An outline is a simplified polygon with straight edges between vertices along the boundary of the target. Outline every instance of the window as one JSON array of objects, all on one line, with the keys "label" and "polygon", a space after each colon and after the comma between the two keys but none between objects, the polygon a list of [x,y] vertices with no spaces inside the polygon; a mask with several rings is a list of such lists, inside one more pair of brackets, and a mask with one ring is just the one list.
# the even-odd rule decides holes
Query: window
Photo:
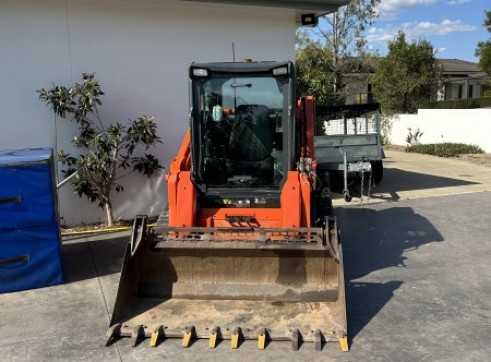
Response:
[{"label": "window", "polygon": [[256,76],[230,77],[221,76],[214,78],[210,78],[202,83],[200,91],[201,134],[203,147],[202,172],[204,182],[209,185],[239,187],[255,185],[278,186],[280,181],[283,177],[282,156],[283,150],[283,125],[286,115],[283,110],[285,105],[285,96],[288,92],[288,77]]}]

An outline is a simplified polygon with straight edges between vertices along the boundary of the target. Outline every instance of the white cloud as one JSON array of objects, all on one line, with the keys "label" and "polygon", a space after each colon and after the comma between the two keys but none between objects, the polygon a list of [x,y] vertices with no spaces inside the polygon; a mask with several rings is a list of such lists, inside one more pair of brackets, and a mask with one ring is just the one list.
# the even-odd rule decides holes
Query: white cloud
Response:
[{"label": "white cloud", "polygon": [[448,50],[447,49],[446,47],[442,47],[434,49],[434,53],[437,55],[438,54],[444,53]]},{"label": "white cloud", "polygon": [[387,26],[382,28],[380,28],[373,26],[368,31],[366,35],[366,39],[369,43],[378,42],[386,42],[393,39],[397,33],[399,29],[395,29],[395,28],[391,26]]},{"label": "white cloud", "polygon": [[382,19],[389,19],[394,17],[405,9],[414,7],[423,6],[433,5],[439,3],[444,3],[448,5],[458,5],[468,3],[472,0],[382,0],[378,6],[377,5],[377,10],[380,12]]},{"label": "white cloud", "polygon": [[407,8],[424,5],[432,5],[442,0],[384,0],[377,6],[377,10],[381,13],[382,18],[389,18],[393,17],[402,11]]},{"label": "white cloud", "polygon": [[451,5],[456,5],[463,4],[471,2],[471,0],[451,0],[446,2],[448,3],[446,4]]},{"label": "white cloud", "polygon": [[390,25],[381,28],[373,27],[369,29],[366,36],[366,40],[369,42],[386,42],[393,39],[397,34],[399,30],[403,30],[408,39],[415,38],[425,38],[431,36],[440,36],[447,35],[451,33],[467,32],[476,30],[476,26],[464,23],[460,20],[453,21],[448,19],[446,19],[439,23],[434,23],[426,21],[420,22],[409,22],[401,24],[398,28]]},{"label": "white cloud", "polygon": [[409,34],[412,36],[423,36],[442,35],[446,35],[451,33],[460,32],[467,32],[472,31],[476,29],[475,25],[466,24],[459,20],[454,21],[446,19],[438,24],[429,22],[410,22],[402,24],[402,28]]}]

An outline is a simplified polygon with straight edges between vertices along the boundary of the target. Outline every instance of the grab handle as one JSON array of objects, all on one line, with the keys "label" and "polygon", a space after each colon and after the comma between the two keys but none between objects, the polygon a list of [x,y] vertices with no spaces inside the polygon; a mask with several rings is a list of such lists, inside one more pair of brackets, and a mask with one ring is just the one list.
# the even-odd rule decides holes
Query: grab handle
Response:
[{"label": "grab handle", "polygon": [[3,204],[7,204],[14,203],[18,202],[19,204],[22,200],[22,197],[20,195],[16,195],[16,196],[5,198],[0,198],[0,205]]},{"label": "grab handle", "polygon": [[[10,258],[0,259],[0,267],[16,267],[20,266],[24,263],[28,262],[30,260],[30,256],[28,255],[21,255],[23,256],[14,257]],[[13,264],[18,264],[16,265],[11,265]]]}]

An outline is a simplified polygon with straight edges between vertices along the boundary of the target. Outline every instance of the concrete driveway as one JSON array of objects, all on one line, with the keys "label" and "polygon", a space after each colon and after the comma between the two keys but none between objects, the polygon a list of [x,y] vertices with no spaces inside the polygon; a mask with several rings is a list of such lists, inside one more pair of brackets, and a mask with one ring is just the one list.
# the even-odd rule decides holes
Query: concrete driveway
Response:
[{"label": "concrete driveway", "polygon": [[189,349],[182,349],[179,340],[166,340],[152,350],[146,341],[131,349],[129,338],[123,339],[109,347],[103,345],[118,282],[123,250],[127,239],[125,235],[74,240],[64,243],[63,249],[66,283],[60,286],[0,295],[0,354],[4,361],[208,361],[491,361],[491,262],[491,193],[487,192],[491,181],[491,169],[457,161],[396,152],[387,152],[385,179],[375,190],[370,202],[360,205],[355,199],[349,205],[338,199],[336,209],[344,248],[349,339],[352,351],[343,354],[336,343],[325,345],[321,352],[315,352],[312,344],[303,344],[298,352],[291,351],[290,343],[271,342],[264,351],[257,350],[255,342],[246,341],[236,350],[232,350],[227,342],[220,343],[215,350],[208,350],[206,341],[197,341]]},{"label": "concrete driveway", "polygon": [[[381,184],[373,187],[369,200],[366,196],[366,185],[364,191],[364,197],[362,202],[371,204],[381,202],[407,200],[428,197],[491,191],[491,167],[485,167],[461,160],[441,158],[427,155],[385,150],[384,175]],[[345,202],[340,193],[334,193],[334,206],[340,206],[360,203],[360,194],[355,191],[353,195],[353,200],[349,203]],[[360,190],[359,184],[354,189]]]}]

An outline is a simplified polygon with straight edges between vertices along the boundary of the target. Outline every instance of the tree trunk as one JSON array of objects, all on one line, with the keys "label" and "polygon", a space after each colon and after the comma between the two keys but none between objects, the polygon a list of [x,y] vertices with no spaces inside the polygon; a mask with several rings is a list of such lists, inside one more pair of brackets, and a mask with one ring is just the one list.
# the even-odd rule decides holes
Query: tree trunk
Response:
[{"label": "tree trunk", "polygon": [[107,216],[108,227],[113,227],[114,225],[113,216],[113,212],[112,205],[110,202],[106,202],[105,205],[106,212]]},{"label": "tree trunk", "polygon": [[339,46],[339,40],[338,35],[339,31],[338,26],[338,12],[334,12],[333,17],[333,60],[332,58],[333,66],[333,71],[334,75],[333,84],[333,91],[335,96],[337,95],[338,89],[338,68]]}]

